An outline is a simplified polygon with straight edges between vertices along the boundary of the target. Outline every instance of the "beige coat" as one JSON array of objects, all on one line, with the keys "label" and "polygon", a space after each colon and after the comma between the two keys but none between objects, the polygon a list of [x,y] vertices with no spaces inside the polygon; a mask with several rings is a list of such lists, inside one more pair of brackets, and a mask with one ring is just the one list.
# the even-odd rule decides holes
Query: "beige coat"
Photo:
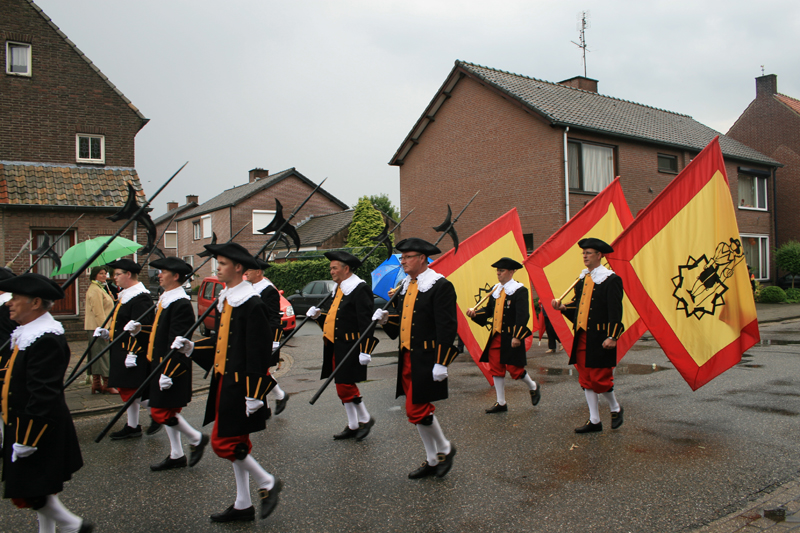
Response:
[{"label": "beige coat", "polygon": [[90,331],[102,326],[104,321],[114,308],[114,302],[110,295],[103,289],[94,283],[90,283],[86,293],[85,316],[85,324],[84,329]]}]

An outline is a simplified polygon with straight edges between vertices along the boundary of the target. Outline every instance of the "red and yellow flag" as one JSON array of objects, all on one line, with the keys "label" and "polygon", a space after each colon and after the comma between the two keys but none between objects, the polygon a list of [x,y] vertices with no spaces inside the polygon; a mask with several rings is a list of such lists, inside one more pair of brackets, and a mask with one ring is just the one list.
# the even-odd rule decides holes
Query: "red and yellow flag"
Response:
[{"label": "red and yellow flag", "polygon": [[[583,238],[594,237],[609,243],[615,240],[632,221],[633,217],[625,199],[617,177],[563,226],[531,254],[525,262],[525,266],[540,299],[540,307],[547,315],[567,354],[571,353],[573,341],[572,324],[550,305],[551,300],[560,297],[573,283],[584,268],[582,252],[577,243]],[[623,323],[626,329],[617,344],[617,359],[621,359],[630,347],[639,339],[646,329],[627,296],[628,286],[626,277],[621,275],[625,292],[623,300]],[[573,297],[569,293],[563,300],[568,303]]]},{"label": "red and yellow flag", "polygon": [[[458,304],[458,334],[474,361],[483,372],[490,384],[494,383],[490,376],[488,363],[479,363],[481,354],[490,336],[491,328],[479,326],[466,316],[467,309],[475,306],[492,288],[498,281],[496,271],[491,265],[502,257],[509,257],[522,263],[525,259],[526,251],[520,222],[516,207],[460,243],[458,254],[452,248],[429,266],[446,277],[455,287]],[[515,274],[514,279],[524,284],[531,295],[531,283],[525,271],[521,270]],[[535,315],[532,309],[528,327],[535,332]],[[525,340],[526,350],[533,344],[533,334]]]},{"label": "red and yellow flag", "polygon": [[716,137],[648,206],[612,245],[616,252],[609,257],[612,267],[623,278],[626,292],[657,341],[692,389],[696,390],[741,360],[741,355],[760,339],[755,306],[722,154]]}]

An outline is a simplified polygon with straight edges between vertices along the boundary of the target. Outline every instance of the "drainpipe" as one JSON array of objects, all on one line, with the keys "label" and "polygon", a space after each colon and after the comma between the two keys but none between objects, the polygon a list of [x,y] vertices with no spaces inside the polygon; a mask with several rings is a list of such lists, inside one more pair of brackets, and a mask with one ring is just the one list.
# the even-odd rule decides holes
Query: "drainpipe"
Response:
[{"label": "drainpipe", "polygon": [[[138,223],[135,219],[132,225],[133,227],[133,238],[132,240],[137,243],[138,243]],[[133,261],[138,263],[138,256],[139,255],[134,252],[133,257]]]},{"label": "drainpipe", "polygon": [[570,219],[569,176],[568,151],[567,134],[570,128],[567,126],[564,131],[563,138],[564,161],[565,179],[565,195],[566,217],[567,223]]},{"label": "drainpipe", "polygon": [[[776,175],[777,168],[773,167],[772,171],[773,183],[773,201],[772,205],[773,213],[773,229],[774,239],[773,248],[778,248],[778,236],[777,229],[778,225],[777,212],[777,204],[776,206],[777,198]],[[777,285],[777,269],[777,265],[775,265],[775,282]],[[769,249],[768,252],[769,255]]]}]

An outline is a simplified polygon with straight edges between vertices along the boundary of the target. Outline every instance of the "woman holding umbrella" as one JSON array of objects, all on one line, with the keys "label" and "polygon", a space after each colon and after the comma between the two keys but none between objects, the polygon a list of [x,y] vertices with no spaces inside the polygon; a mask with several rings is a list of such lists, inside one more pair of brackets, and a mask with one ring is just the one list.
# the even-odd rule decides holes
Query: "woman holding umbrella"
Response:
[{"label": "woman holding umbrella", "polygon": [[[90,276],[90,283],[86,293],[85,308],[85,321],[84,328],[87,332],[87,336],[90,343],[92,342],[95,329],[103,326],[105,319],[112,311],[114,307],[114,301],[106,284],[107,274],[107,266],[96,266],[91,269]],[[109,371],[109,352],[107,352],[90,367],[89,372],[92,376],[91,393],[96,394],[101,393],[118,394],[117,389],[108,387]],[[99,336],[92,345],[89,356],[91,360],[107,346],[108,341]]]}]

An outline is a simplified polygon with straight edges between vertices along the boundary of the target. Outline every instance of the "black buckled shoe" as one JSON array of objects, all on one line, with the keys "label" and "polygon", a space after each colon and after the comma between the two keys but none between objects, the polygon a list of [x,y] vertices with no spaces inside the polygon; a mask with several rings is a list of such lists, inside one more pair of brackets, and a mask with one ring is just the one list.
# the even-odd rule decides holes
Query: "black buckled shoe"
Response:
[{"label": "black buckled shoe", "polygon": [[506,412],[508,411],[508,407],[506,403],[506,405],[501,405],[497,402],[490,408],[485,410],[486,413],[489,414],[495,413]]},{"label": "black buckled shoe", "polygon": [[611,412],[611,421],[612,421],[611,425],[612,429],[618,429],[622,425],[624,420],[623,417],[623,408],[620,404],[620,408],[619,412]]},{"label": "black buckled shoe", "polygon": [[437,466],[431,466],[425,460],[420,467],[408,474],[408,479],[418,479],[435,475],[437,470]]},{"label": "black buckled shoe", "polygon": [[205,447],[208,445],[210,439],[207,434],[202,434],[200,443],[196,445],[190,445],[190,454],[189,459],[188,466],[191,467],[195,466],[201,459],[203,455]]},{"label": "black buckled shoe", "polygon": [[439,461],[436,467],[436,476],[440,478],[445,476],[450,470],[452,466],[453,460],[456,453],[456,448],[451,442],[451,451],[447,455],[440,453],[436,455]]},{"label": "black buckled shoe", "polygon": [[159,463],[150,466],[151,471],[158,471],[187,467],[187,459],[185,455],[181,457],[176,459],[172,459],[169,455],[168,457]]},{"label": "black buckled shoe", "polygon": [[140,424],[135,428],[130,427],[126,424],[122,429],[116,432],[110,434],[110,440],[120,440],[124,439],[142,437],[142,430]]},{"label": "black buckled shoe", "polygon": [[213,514],[210,518],[212,522],[221,522],[244,521],[253,521],[255,518],[255,511],[253,506],[241,510],[235,509],[232,504],[231,506],[221,513]]},{"label": "black buckled shoe", "polygon": [[534,390],[529,391],[530,393],[532,405],[535,406],[540,402],[541,396],[540,389],[541,391],[541,384],[537,382],[537,388]]},{"label": "black buckled shoe", "polygon": [[274,510],[278,503],[280,493],[282,489],[282,481],[276,477],[273,488],[270,490],[263,488],[258,489],[259,497],[261,501],[261,511],[260,515],[261,519],[267,518]]},{"label": "black buckled shoe", "polygon": [[363,440],[370,432],[371,428],[374,424],[374,418],[370,417],[370,419],[365,423],[360,423],[359,428],[356,432],[356,436],[355,437],[357,441]]},{"label": "black buckled shoe", "polygon": [[78,533],[92,533],[93,530],[94,532],[94,524],[90,523],[85,520],[83,520],[79,530]]},{"label": "black buckled shoe", "polygon": [[274,414],[276,415],[276,416],[281,414],[284,410],[288,401],[289,397],[288,393],[284,393],[284,398],[279,400],[276,400],[276,405]]},{"label": "black buckled shoe", "polygon": [[333,438],[336,440],[341,440],[355,438],[357,434],[358,430],[354,430],[349,428],[347,425],[343,431],[334,435]]},{"label": "black buckled shoe", "polygon": [[582,433],[600,432],[603,430],[602,421],[596,424],[592,423],[588,419],[584,426],[579,427],[574,429],[575,433],[583,434]]},{"label": "black buckled shoe", "polygon": [[163,427],[163,425],[159,423],[152,419],[152,417],[150,418],[151,422],[150,426],[147,428],[146,433],[147,436],[151,436],[159,432]]}]

